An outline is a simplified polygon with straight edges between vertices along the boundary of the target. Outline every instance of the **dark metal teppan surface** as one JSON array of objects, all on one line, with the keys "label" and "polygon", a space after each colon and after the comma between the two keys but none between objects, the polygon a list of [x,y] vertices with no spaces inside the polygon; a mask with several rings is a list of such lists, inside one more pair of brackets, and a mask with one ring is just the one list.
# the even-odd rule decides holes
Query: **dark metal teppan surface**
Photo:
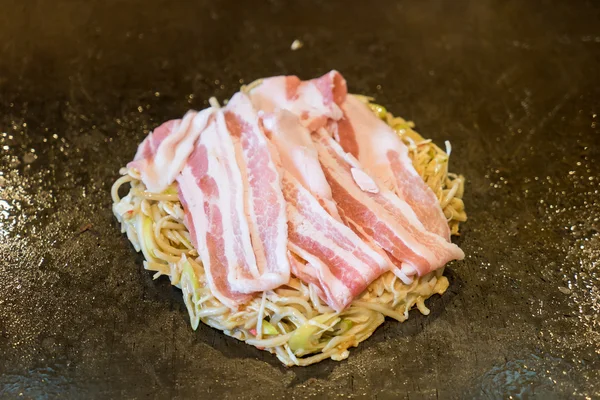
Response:
[{"label": "dark metal teppan surface", "polygon": [[[70,2],[72,1],[0,2],[0,284],[0,398],[181,398],[211,396],[216,398],[323,397],[412,398],[600,397],[599,158],[600,8],[590,2],[451,1],[413,2],[171,2],[152,0]],[[110,213],[110,185],[148,131],[164,120],[181,116],[188,108],[204,108],[208,97],[228,98],[243,82],[274,74],[297,74],[308,79],[334,68],[344,73],[352,91],[371,95],[395,113],[416,121],[420,132],[440,143],[452,141],[451,169],[467,176],[465,201],[470,218],[458,240],[468,257],[449,266],[450,291],[429,301],[433,313],[427,318],[415,312],[407,323],[388,322],[342,362],[327,361],[307,368],[284,368],[274,357],[203,326],[193,333],[179,293],[164,278],[153,282]],[[301,39],[305,47],[291,52],[290,43]]]}]

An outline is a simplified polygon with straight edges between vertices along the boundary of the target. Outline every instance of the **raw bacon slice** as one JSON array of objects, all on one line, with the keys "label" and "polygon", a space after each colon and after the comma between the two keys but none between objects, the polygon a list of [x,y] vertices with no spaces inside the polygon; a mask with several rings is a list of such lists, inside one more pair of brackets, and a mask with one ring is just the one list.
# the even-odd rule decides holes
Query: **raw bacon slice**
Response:
[{"label": "raw bacon slice", "polygon": [[318,281],[318,285],[325,297],[327,304],[337,311],[341,311],[374,280],[389,268],[387,262],[358,237],[352,230],[332,217],[318,202],[291,174],[284,172],[282,183],[283,192],[287,208],[289,249],[309,264],[295,264],[293,268],[299,268],[298,275],[312,282]]},{"label": "raw bacon slice", "polygon": [[262,113],[262,119],[266,134],[277,150],[283,168],[295,178],[305,188],[316,197],[320,204],[336,219],[341,220],[336,205],[332,198],[331,190],[320,165],[317,152],[311,139],[310,133],[301,123],[297,116],[286,109],[271,113]]},{"label": "raw bacon slice", "polygon": [[279,109],[286,109],[299,116],[304,126],[311,130],[315,130],[325,125],[329,119],[336,120],[340,119],[343,114],[340,107],[345,100],[347,93],[346,82],[340,73],[334,70],[318,78],[307,81],[301,81],[297,76],[280,76],[263,79],[260,85],[251,90],[249,94],[256,109],[268,112],[272,112]]},{"label": "raw bacon slice", "polygon": [[180,198],[184,207],[186,217],[185,221],[206,272],[207,280],[212,292],[223,304],[233,309],[249,300],[251,296],[232,288],[231,281],[238,277],[247,281],[253,278],[257,272],[251,270],[255,262],[251,247],[244,216],[242,187],[232,180],[232,168],[237,169],[234,158],[227,157],[219,144],[220,140],[216,121],[213,121],[203,132],[178,179]]},{"label": "raw bacon slice", "polygon": [[[245,212],[258,269],[259,281],[251,285],[257,291],[272,289],[288,282],[290,275],[287,255],[287,232],[285,212],[285,203],[281,190],[279,174],[272,159],[268,142],[259,124],[258,116],[246,94],[238,93],[232,97],[224,111],[224,117],[235,151],[235,158],[241,173],[243,188]],[[237,289],[244,292],[243,287]]]},{"label": "raw bacon slice", "polygon": [[317,146],[321,165],[332,190],[333,197],[343,218],[352,221],[394,258],[412,266],[420,276],[441,267],[451,260],[464,258],[464,253],[457,246],[426,230],[408,204],[383,187],[376,192],[362,190],[353,177],[352,168],[361,169],[360,165],[352,155],[344,152],[338,143],[333,140],[325,130],[322,129],[311,134]]},{"label": "raw bacon slice", "polygon": [[174,182],[194,148],[194,144],[201,132],[206,126],[209,118],[215,109],[209,108],[198,113],[191,111],[186,114],[182,120],[172,120],[164,123],[151,132],[139,146],[133,161],[128,164],[128,168],[136,168],[140,172],[142,181],[150,192],[159,193],[166,189],[170,184]]},{"label": "raw bacon slice", "polygon": [[408,149],[396,133],[383,121],[378,118],[359,100],[353,96],[348,96],[342,107],[344,111],[344,118],[339,121],[337,132],[339,142],[346,152],[350,153],[359,161],[363,168],[383,186],[393,192],[409,204],[427,230],[443,237],[449,242],[450,232],[447,221],[434,193],[418,174],[409,158]]},{"label": "raw bacon slice", "polygon": [[[240,128],[234,126],[239,117],[233,110],[243,113],[243,109],[233,108],[224,112],[216,111],[208,127],[203,131],[178,180],[180,193],[186,214],[186,222],[205,268],[209,285],[216,297],[229,307],[234,308],[250,299],[246,294],[273,289],[289,280],[289,266],[286,254],[286,235],[284,214],[279,214],[279,208],[283,208],[284,203],[279,186],[279,178],[272,164],[273,171],[265,171],[262,164],[255,160],[264,161],[264,148],[254,146],[261,131],[250,132],[247,126],[243,130],[243,138],[234,138],[229,129],[234,130]],[[254,199],[257,190],[265,191],[269,189],[273,198],[265,197],[266,201],[276,200],[277,204],[264,205]],[[273,225],[258,232],[251,232],[257,223]],[[241,152],[239,158],[244,164],[245,175],[241,173],[236,152]],[[262,258],[264,270],[260,271],[255,253]],[[257,215],[255,207],[264,207],[265,214]],[[252,208],[253,217],[249,218],[246,213],[248,208]],[[264,173],[262,177],[254,175],[260,171]],[[283,254],[283,261],[278,258],[279,252]]]}]

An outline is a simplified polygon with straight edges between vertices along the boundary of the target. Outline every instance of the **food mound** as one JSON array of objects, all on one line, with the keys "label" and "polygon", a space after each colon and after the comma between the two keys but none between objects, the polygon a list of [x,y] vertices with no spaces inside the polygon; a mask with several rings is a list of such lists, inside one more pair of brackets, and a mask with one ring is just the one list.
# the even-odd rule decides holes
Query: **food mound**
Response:
[{"label": "food mound", "polygon": [[[422,314],[429,314],[425,300],[448,289],[448,280],[442,273],[448,261],[464,259],[463,251],[450,240],[466,217],[462,200],[464,177],[448,172],[449,142],[444,151],[412,130],[415,125],[393,115],[367,97],[348,94],[345,79],[335,70],[319,78],[303,81],[293,75],[264,78],[244,87],[222,107],[211,97],[211,107],[198,112],[190,111],[181,119],[165,122],[147,136],[112,188],[113,210],[129,240],[145,256],[144,268],[166,276],[182,290],[192,326],[195,330],[200,321],[244,342],[275,354],[286,365],[308,365],[329,358],[339,361],[348,357],[348,349],[368,338],[387,316],[404,322],[415,305]],[[128,187],[125,197],[119,195]]]}]

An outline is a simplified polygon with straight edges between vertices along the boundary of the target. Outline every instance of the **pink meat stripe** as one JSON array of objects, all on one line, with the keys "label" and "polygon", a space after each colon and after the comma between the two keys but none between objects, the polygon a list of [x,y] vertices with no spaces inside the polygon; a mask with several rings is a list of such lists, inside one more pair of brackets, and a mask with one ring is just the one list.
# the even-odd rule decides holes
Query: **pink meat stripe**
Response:
[{"label": "pink meat stripe", "polygon": [[365,170],[385,187],[393,192],[410,205],[423,225],[429,231],[450,240],[450,231],[446,219],[434,193],[417,173],[408,155],[408,149],[396,133],[384,122],[378,118],[359,100],[353,96],[348,96],[343,106],[344,116],[338,123],[337,135],[344,150],[356,157]]}]

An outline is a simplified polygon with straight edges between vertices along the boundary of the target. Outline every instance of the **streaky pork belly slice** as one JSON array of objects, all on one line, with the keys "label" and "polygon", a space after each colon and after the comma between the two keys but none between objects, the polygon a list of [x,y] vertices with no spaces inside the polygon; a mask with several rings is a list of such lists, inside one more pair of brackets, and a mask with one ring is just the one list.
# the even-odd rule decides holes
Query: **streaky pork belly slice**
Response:
[{"label": "streaky pork belly slice", "polygon": [[220,145],[217,123],[214,119],[203,132],[194,149],[177,180],[180,199],[185,209],[185,222],[204,267],[209,287],[217,299],[230,308],[234,309],[249,300],[251,296],[232,287],[231,281],[238,278],[247,282],[255,277],[255,271],[251,271],[255,261],[251,248],[244,216],[242,187],[236,182],[232,182],[231,169],[235,166],[235,159],[228,159]]},{"label": "streaky pork belly slice", "polygon": [[411,206],[416,215],[427,230],[439,235],[449,241],[451,236],[447,221],[435,195],[429,186],[424,182],[415,169],[409,156],[407,147],[389,125],[374,115],[368,107],[354,96],[347,96],[346,100],[342,107],[345,116],[337,123],[337,136],[339,142],[346,152],[351,153],[360,163],[367,173],[373,177],[384,187],[390,190]]},{"label": "streaky pork belly slice", "polygon": [[280,76],[263,79],[259,85],[251,90],[249,94],[256,109],[268,112],[272,112],[279,109],[286,109],[299,116],[303,124],[310,130],[314,130],[324,126],[329,119],[336,120],[340,119],[343,114],[340,107],[345,100],[347,93],[346,81],[339,72],[333,70],[318,78],[302,82],[297,76]]},{"label": "streaky pork belly slice", "polygon": [[314,195],[322,206],[336,219],[341,220],[336,205],[332,198],[331,190],[325,177],[318,159],[318,155],[311,138],[310,133],[301,123],[298,117],[290,111],[284,109],[268,113],[261,112],[262,120],[267,136],[276,149],[283,168],[295,178],[305,188]]},{"label": "streaky pork belly slice", "polygon": [[290,174],[284,171],[282,183],[283,192],[287,207],[289,249],[309,264],[295,263],[292,267],[298,269],[296,273],[299,278],[318,285],[328,305],[337,311],[341,311],[374,280],[389,268],[387,262],[364,242],[348,227],[331,216],[319,203],[316,198]]},{"label": "streaky pork belly slice", "polygon": [[368,182],[365,190],[365,173],[356,159],[350,154],[345,152],[341,147],[323,128],[312,133],[323,169],[331,188],[333,197],[343,218],[351,221],[361,228],[362,232],[372,238],[375,242],[389,253],[393,261],[401,261],[404,269],[413,267],[420,276],[443,266],[451,260],[464,258],[464,254],[460,248],[441,237],[426,230],[411,207],[404,201],[390,191],[374,182]]},{"label": "streaky pork belly slice", "polygon": [[[262,150],[253,147],[230,133],[224,111],[215,111],[212,121],[201,134],[178,180],[180,196],[185,209],[185,220],[206,271],[208,283],[216,297],[231,309],[249,300],[248,294],[272,289],[289,280],[289,265],[287,259],[285,218],[281,219],[278,209],[284,205],[280,187],[277,195],[279,180],[277,173],[264,176],[279,204],[270,204],[277,220],[266,220],[273,212],[258,216],[254,214],[254,220],[250,223],[246,212],[248,207],[263,206],[259,203],[252,203],[253,191],[267,189],[260,186],[253,186],[260,179],[253,174],[264,167],[252,161],[254,156],[263,157]],[[248,159],[250,163],[244,166],[245,176],[240,169],[236,151],[249,151],[253,152]],[[250,225],[257,221],[274,225],[252,238]],[[263,271],[259,271],[253,240],[263,240],[260,254],[265,262]],[[278,258],[272,259],[271,251],[280,251],[281,246],[284,260],[279,263],[275,272],[267,263],[280,262]],[[243,133],[251,141],[257,139],[246,128]],[[255,180],[250,190],[244,179]],[[248,155],[240,154],[240,160],[245,162]],[[228,118],[239,119],[238,114],[230,114]],[[265,201],[274,200],[267,196]]]},{"label": "streaky pork belly slice", "polygon": [[[252,244],[257,264],[259,281],[251,285],[257,291],[272,289],[288,282],[290,277],[290,271],[287,255],[287,243],[286,208],[280,184],[280,177],[271,153],[267,139],[260,125],[259,118],[248,97],[242,93],[237,93],[232,97],[224,111],[224,120],[235,150],[235,159],[240,170],[244,196],[244,207]],[[241,292],[244,288],[238,288]]]},{"label": "streaky pork belly slice", "polygon": [[194,144],[202,131],[206,127],[208,120],[213,113],[215,109],[209,108],[197,113],[190,110],[183,119],[171,120],[162,124],[149,134],[139,146],[133,161],[129,163],[127,167],[139,170],[142,181],[149,191],[157,193],[161,192],[174,182],[194,148]]}]

